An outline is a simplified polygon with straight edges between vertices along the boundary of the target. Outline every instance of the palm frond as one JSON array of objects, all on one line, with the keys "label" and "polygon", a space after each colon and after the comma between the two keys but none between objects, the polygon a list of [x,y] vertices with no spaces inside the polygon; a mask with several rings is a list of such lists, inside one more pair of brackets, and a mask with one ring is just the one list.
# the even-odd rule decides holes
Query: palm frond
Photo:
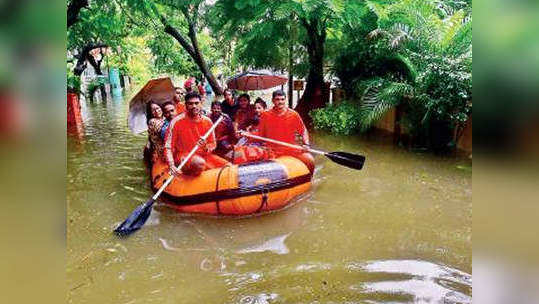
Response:
[{"label": "palm frond", "polygon": [[393,49],[395,49],[399,47],[405,42],[413,39],[412,36],[412,32],[409,26],[405,24],[399,23],[398,23],[394,25],[393,26],[391,31],[392,33],[389,45]]},{"label": "palm frond", "polygon": [[445,51],[450,54],[456,55],[470,53],[471,56],[472,40],[472,22],[471,15],[463,18],[462,24],[454,34],[452,38],[445,47]]},{"label": "palm frond", "polygon": [[387,35],[387,32],[384,30],[380,28],[377,28],[368,33],[367,38],[368,39],[376,39],[384,35]]},{"label": "palm frond", "polygon": [[441,32],[440,43],[441,48],[444,49],[453,41],[453,39],[463,25],[463,20],[465,16],[464,11],[460,10],[444,19],[443,22],[443,27]]},{"label": "palm frond", "polygon": [[413,87],[406,83],[387,81],[383,79],[374,79],[367,82],[365,90],[361,101],[362,101],[360,108],[360,118],[359,123],[361,131],[365,131],[373,125],[379,120],[392,108],[399,104],[404,96],[408,96],[413,94]]},{"label": "palm frond", "polygon": [[367,7],[381,20],[389,19],[388,18],[389,14],[388,10],[389,6],[385,6],[380,4],[375,1],[372,1],[368,0],[366,1],[365,2]]}]

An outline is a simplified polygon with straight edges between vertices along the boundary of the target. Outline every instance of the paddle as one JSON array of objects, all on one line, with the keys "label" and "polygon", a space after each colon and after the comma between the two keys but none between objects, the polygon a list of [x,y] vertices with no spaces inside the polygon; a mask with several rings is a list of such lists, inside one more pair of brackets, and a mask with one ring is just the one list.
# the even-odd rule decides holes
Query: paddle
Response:
[{"label": "paddle", "polygon": [[[160,188],[147,202],[143,204],[138,206],[129,216],[126,220],[119,225],[114,231],[118,236],[125,236],[129,235],[142,227],[148,219],[152,209],[154,203],[160,195],[165,189],[172,181],[174,179],[174,175],[171,175]],[[178,171],[182,169],[183,167],[195,153],[200,146],[196,145],[195,146],[179,165],[177,168]],[[222,115],[212,126],[201,138],[202,139],[206,140],[214,130],[224,117]]]},{"label": "paddle", "polygon": [[244,131],[240,131],[240,135],[247,137],[268,142],[276,144],[285,146],[291,148],[301,150],[307,150],[312,153],[317,154],[323,155],[331,160],[336,163],[357,170],[361,170],[364,164],[365,160],[365,156],[346,152],[327,152],[310,148],[306,148],[302,146],[292,144],[280,141],[251,134]]}]

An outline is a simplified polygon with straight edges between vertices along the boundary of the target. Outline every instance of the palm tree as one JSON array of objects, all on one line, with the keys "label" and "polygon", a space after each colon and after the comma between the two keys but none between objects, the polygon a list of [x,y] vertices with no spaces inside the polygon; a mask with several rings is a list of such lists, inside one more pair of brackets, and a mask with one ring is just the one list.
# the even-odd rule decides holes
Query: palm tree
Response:
[{"label": "palm tree", "polygon": [[391,54],[405,66],[412,77],[406,78],[387,75],[370,79],[362,82],[362,101],[360,113],[360,129],[366,130],[382,117],[390,109],[404,103],[413,111],[411,127],[418,128],[433,120],[441,120],[459,124],[467,120],[467,114],[471,112],[471,93],[472,81],[471,72],[472,50],[472,22],[471,13],[461,9],[457,10],[441,2],[429,0],[402,0],[389,5],[381,5],[369,0],[367,5],[378,17],[377,28],[366,35],[376,46],[377,51]]}]

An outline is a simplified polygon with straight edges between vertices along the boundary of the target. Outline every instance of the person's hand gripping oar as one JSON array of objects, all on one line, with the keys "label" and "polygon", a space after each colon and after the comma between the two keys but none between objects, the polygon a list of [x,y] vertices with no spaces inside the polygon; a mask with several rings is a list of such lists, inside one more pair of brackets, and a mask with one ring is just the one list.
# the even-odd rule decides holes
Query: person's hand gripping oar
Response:
[{"label": "person's hand gripping oar", "polygon": [[[142,227],[148,219],[152,209],[153,205],[157,199],[160,195],[172,181],[175,176],[171,175],[160,188],[148,201],[143,204],[138,206],[129,216],[126,220],[119,225],[114,231],[118,236],[125,236],[129,235]],[[198,143],[183,160],[176,169],[178,171],[182,169],[185,164],[186,164],[199,148]],[[202,140],[206,140],[222,120],[224,116],[221,116],[212,126],[201,138]]]},{"label": "person's hand gripping oar", "polygon": [[324,155],[331,160],[336,163],[357,170],[361,170],[364,164],[365,160],[365,156],[346,152],[327,152],[310,148],[311,147],[296,145],[276,140],[255,135],[244,131],[239,131],[240,135],[250,138],[268,142],[284,146],[302,151],[306,151],[310,152],[314,154]]}]

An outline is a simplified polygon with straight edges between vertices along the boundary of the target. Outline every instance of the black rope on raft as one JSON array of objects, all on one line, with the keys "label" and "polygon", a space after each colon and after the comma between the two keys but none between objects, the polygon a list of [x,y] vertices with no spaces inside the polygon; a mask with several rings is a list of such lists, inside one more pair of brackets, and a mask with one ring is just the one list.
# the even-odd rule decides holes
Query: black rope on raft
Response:
[{"label": "black rope on raft", "polygon": [[292,188],[299,185],[310,182],[311,178],[311,174],[307,174],[284,180],[280,180],[266,184],[256,185],[250,187],[242,188],[224,189],[209,193],[202,193],[185,196],[173,196],[166,192],[161,193],[171,204],[180,205],[189,205],[202,204],[208,202],[214,202],[218,199],[225,200],[260,194],[266,189],[270,192]]},{"label": "black rope on raft", "polygon": [[[228,164],[222,167],[221,168],[217,176],[216,183],[216,187],[215,189],[216,193],[219,189],[219,186],[221,175],[225,168],[230,167],[230,165]],[[216,200],[216,202],[217,214],[219,215],[221,214],[220,209],[220,200]]]},{"label": "black rope on raft", "polygon": [[257,209],[256,213],[260,212],[266,206],[267,208],[267,204],[269,195],[269,189],[265,188],[263,188],[261,195],[261,204],[259,208]]}]

